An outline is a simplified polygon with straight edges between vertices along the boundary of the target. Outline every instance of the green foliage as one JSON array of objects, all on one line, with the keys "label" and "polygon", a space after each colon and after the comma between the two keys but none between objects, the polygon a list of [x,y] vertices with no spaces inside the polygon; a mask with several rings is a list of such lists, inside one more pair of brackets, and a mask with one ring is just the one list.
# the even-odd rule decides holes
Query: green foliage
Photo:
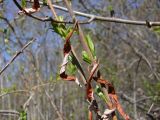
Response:
[{"label": "green foliage", "polygon": [[26,6],[26,0],[21,0],[21,4],[22,8],[25,8]]},{"label": "green foliage", "polygon": [[47,5],[47,0],[43,0],[43,5]]},{"label": "green foliage", "polygon": [[86,37],[86,39],[85,39],[89,48],[91,52],[93,57],[96,58],[95,47],[93,41],[90,36],[89,33]]},{"label": "green foliage", "polygon": [[111,5],[110,5],[106,8],[110,11],[114,10],[113,9],[113,6]]},{"label": "green foliage", "polygon": [[[94,44],[89,34],[85,37],[85,39],[87,43],[88,47],[90,50],[94,59],[96,59],[96,55],[95,48]],[[82,59],[86,62],[90,64],[91,64],[91,59],[89,55],[86,51],[82,51]]]},{"label": "green foliage", "polygon": [[73,56],[70,55],[68,58],[68,61],[71,63],[68,63],[67,68],[67,72],[70,74],[75,74],[77,69],[76,65],[73,64],[73,58],[74,60]]},{"label": "green foliage", "polygon": [[11,92],[16,90],[17,86],[16,88],[16,84],[13,84],[11,87],[7,88],[5,88],[1,89],[1,93],[3,94]]},{"label": "green foliage", "polygon": [[[71,27],[65,27],[67,26],[63,23],[60,23],[52,22],[52,28],[54,31],[55,32],[60,35],[64,40],[68,34],[72,29]],[[63,21],[63,17],[61,16],[59,16],[58,19],[59,21]]]},{"label": "green foliage", "polygon": [[96,84],[95,92],[97,95],[107,103],[108,103],[108,101],[105,96],[101,90],[101,88],[97,85]]},{"label": "green foliage", "polygon": [[27,120],[27,114],[23,109],[20,113],[20,120]]},{"label": "green foliage", "polygon": [[153,27],[153,31],[158,34],[160,34],[160,27],[158,25],[157,27]]},{"label": "green foliage", "polygon": [[91,60],[87,52],[86,51],[82,51],[82,59],[86,62],[90,64],[91,64]]},{"label": "green foliage", "polygon": [[70,74],[75,74],[77,69],[76,66],[71,63],[70,62],[67,66],[67,72]]},{"label": "green foliage", "polygon": [[147,96],[154,96],[151,98],[155,103],[159,101],[160,101],[159,97],[160,95],[160,82],[155,84],[152,82],[147,81],[149,80],[143,80],[143,85],[144,83],[143,87],[144,85],[145,94],[147,94]]}]

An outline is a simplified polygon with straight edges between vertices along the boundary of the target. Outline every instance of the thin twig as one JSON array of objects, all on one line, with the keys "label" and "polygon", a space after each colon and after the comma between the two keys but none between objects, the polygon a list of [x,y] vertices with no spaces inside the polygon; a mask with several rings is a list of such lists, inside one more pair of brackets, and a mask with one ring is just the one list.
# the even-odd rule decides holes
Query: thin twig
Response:
[{"label": "thin twig", "polygon": [[67,9],[69,13],[72,18],[73,22],[77,22],[75,21],[76,19],[75,15],[70,5],[67,0],[63,0],[66,5]]},{"label": "thin twig", "polygon": [[16,52],[16,53],[11,59],[0,72],[0,75],[4,72],[15,59],[22,53],[23,53],[24,50],[34,41],[36,40],[34,39],[33,39],[30,41],[22,47],[23,48]]},{"label": "thin twig", "polygon": [[[52,99],[51,97],[45,88],[42,86],[42,90],[43,89],[51,104],[51,105],[56,112],[57,116],[58,114],[59,120],[63,120],[63,117],[57,107],[55,103]],[[39,82],[43,85],[44,84],[41,78],[41,76],[40,78],[38,74],[37,78]]]},{"label": "thin twig", "polygon": [[3,17],[0,15],[0,19],[3,19],[8,25],[15,34],[15,32],[14,27],[12,26],[7,18]]},{"label": "thin twig", "polygon": [[154,105],[154,104],[153,102],[149,109],[147,113],[149,114],[152,109]]},{"label": "thin twig", "polygon": [[[134,100],[130,97],[123,93],[121,93],[120,97],[125,100],[132,104],[134,104]],[[141,104],[136,104],[138,108],[142,110],[147,111],[147,109],[145,109],[145,107]]]},{"label": "thin twig", "polygon": [[[95,20],[102,21],[111,22],[120,23],[134,25],[138,25],[150,27],[156,26],[160,26],[160,22],[158,21],[148,21],[134,20],[130,20],[124,19],[113,17],[107,17],[99,16],[91,14],[89,14],[77,11],[73,11],[74,14],[77,15],[84,17],[89,18],[89,20],[90,21],[86,22],[86,24],[91,22]],[[58,9],[62,11],[68,12],[68,9],[64,7],[56,5],[54,5],[52,6],[56,9]],[[43,5],[43,2],[40,2],[41,5]],[[32,1],[28,1],[26,2],[30,2]]]},{"label": "thin twig", "polygon": [[72,24],[74,23],[69,21],[68,22],[66,21],[61,21],[55,20],[50,17],[41,18],[37,16],[33,15],[29,13],[24,9],[21,7],[19,3],[15,0],[13,0],[15,4],[19,9],[25,13],[25,15],[26,15],[32,18],[40,21],[43,22],[51,21],[52,22],[59,23]]},{"label": "thin twig", "polygon": [[45,89],[45,93],[47,97],[48,97],[50,102],[52,106],[55,110],[60,120],[63,120],[63,118],[56,105],[53,101],[51,97],[47,91]]},{"label": "thin twig", "polygon": [[[86,50],[88,54],[89,52],[90,57],[92,60],[93,63],[94,61],[94,59],[90,50],[89,49],[89,48],[85,40],[84,34],[79,23],[77,25],[79,34],[79,38],[82,45],[85,51]],[[72,18],[73,22],[75,22],[76,24],[77,20],[73,10],[72,9],[67,0],[64,0],[65,3],[67,7],[69,13]],[[87,80],[87,84],[86,87],[90,84],[92,77]],[[113,114],[113,120],[117,120],[117,118],[115,114],[115,111]],[[92,101],[94,100],[97,101],[93,98],[95,97],[90,98],[92,99]],[[93,73],[91,72],[92,73],[91,76],[96,72],[94,71]],[[97,110],[95,113],[98,115],[98,114]],[[89,114],[89,117],[92,117],[92,115],[90,116]],[[97,70],[97,69],[98,68],[94,69]],[[94,18],[93,16],[92,19]]]},{"label": "thin twig", "polygon": [[23,111],[24,109],[26,113],[27,109],[28,105],[29,107],[30,102],[34,95],[34,94],[33,90],[31,93],[30,91],[30,96],[24,104],[23,107]]},{"label": "thin twig", "polygon": [[19,116],[21,114],[17,111],[13,110],[0,110],[0,114],[14,114]]},{"label": "thin twig", "polygon": [[6,95],[16,93],[29,93],[29,91],[27,90],[15,90],[17,91],[13,91],[5,93],[0,95],[0,98]]},{"label": "thin twig", "polygon": [[58,19],[58,18],[53,6],[51,0],[47,0],[47,2],[52,12],[56,19],[57,21]]},{"label": "thin twig", "polygon": [[144,60],[150,69],[150,70],[157,80],[160,80],[159,76],[158,75],[153,68],[150,62],[145,55],[141,52],[135,47],[130,43],[123,39],[122,39],[124,43],[125,43],[129,46],[130,46],[134,53],[143,60]]},{"label": "thin twig", "polygon": [[9,94],[20,93],[31,93],[29,92],[32,91],[34,91],[41,87],[42,87],[52,84],[48,82],[49,83],[46,83],[34,86],[30,89],[31,90],[29,91],[30,90],[18,90],[5,93],[1,94],[0,97],[0,98],[4,96]]}]

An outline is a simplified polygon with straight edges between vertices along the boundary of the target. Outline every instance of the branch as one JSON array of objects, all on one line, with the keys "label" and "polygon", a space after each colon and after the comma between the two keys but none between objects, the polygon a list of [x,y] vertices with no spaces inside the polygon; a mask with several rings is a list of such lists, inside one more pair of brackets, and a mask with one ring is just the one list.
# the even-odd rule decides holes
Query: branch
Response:
[{"label": "branch", "polygon": [[[135,25],[148,26],[146,27],[160,26],[160,22],[158,21],[146,21],[130,20],[124,19],[113,17],[107,17],[99,16],[91,14],[89,14],[77,11],[73,11],[74,14],[80,16],[85,17],[90,19],[86,22],[85,22],[86,24],[91,22],[95,20],[101,21],[112,22],[126,24]],[[56,5],[54,5],[52,6],[56,9],[58,9],[62,11],[68,12],[68,9],[64,7]],[[40,2],[41,5],[44,5],[43,2]],[[30,2],[32,1],[28,1],[26,2]]]},{"label": "branch", "polygon": [[49,100],[52,106],[55,110],[57,115],[58,115],[59,119],[59,120],[63,120],[63,117],[58,109],[56,105],[53,101],[51,97],[48,92],[44,89],[45,93]]},{"label": "branch", "polygon": [[3,19],[8,25],[15,34],[15,32],[14,27],[12,26],[7,18],[3,17],[0,15],[0,19]]},{"label": "branch", "polygon": [[15,59],[22,53],[23,53],[24,50],[34,41],[36,40],[34,39],[33,39],[30,41],[21,48],[23,49],[21,49],[17,52],[16,53],[12,58],[5,66],[0,72],[0,75],[4,72]]},{"label": "branch", "polygon": [[[123,93],[121,93],[120,97],[125,100],[132,104],[134,104],[134,100],[125,94]],[[137,104],[136,106],[140,109],[144,111],[147,111],[147,108],[146,110],[142,104]]]},{"label": "branch", "polygon": [[25,15],[26,15],[32,18],[40,21],[43,22],[51,21],[56,23],[60,23],[73,24],[73,22],[67,21],[61,21],[55,20],[50,17],[41,18],[37,16],[35,16],[29,13],[24,9],[23,9],[19,3],[15,0],[13,0],[15,4],[19,9],[25,13]]},{"label": "branch", "polygon": [[26,112],[30,103],[30,102],[34,95],[34,91],[33,93],[31,90],[30,95],[26,102],[24,103],[23,108],[25,111]]},{"label": "branch", "polygon": [[160,79],[158,75],[152,66],[150,62],[145,55],[141,52],[135,47],[130,43],[123,39],[122,39],[124,43],[125,43],[129,46],[130,46],[134,53],[143,60],[144,60],[150,69],[150,70],[157,80],[160,81]]},{"label": "branch", "polygon": [[19,92],[25,93],[29,93],[29,91],[27,90],[15,90],[17,91],[13,91],[5,93],[0,95],[0,98],[6,95],[16,93],[21,93]]},{"label": "branch", "polygon": [[49,81],[48,83],[46,83],[34,86],[29,90],[31,91],[27,90],[18,90],[5,93],[1,94],[0,97],[0,98],[6,95],[17,93],[31,93],[29,92],[34,91],[41,87],[43,87],[49,85],[50,85]]},{"label": "branch", "polygon": [[56,19],[57,21],[58,19],[58,17],[56,13],[52,4],[51,0],[47,0],[47,2],[51,10],[51,11]]},{"label": "branch", "polygon": [[21,114],[17,111],[13,110],[0,110],[0,114],[14,114],[19,116]]}]

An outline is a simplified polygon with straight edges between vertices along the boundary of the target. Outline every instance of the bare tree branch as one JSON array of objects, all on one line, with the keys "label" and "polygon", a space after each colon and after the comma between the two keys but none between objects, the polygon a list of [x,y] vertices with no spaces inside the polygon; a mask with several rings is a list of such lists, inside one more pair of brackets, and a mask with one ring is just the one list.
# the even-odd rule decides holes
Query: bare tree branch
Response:
[{"label": "bare tree branch", "polygon": [[159,76],[158,75],[153,68],[150,62],[145,55],[141,52],[135,47],[132,45],[130,45],[132,44],[126,41],[127,40],[122,39],[124,43],[125,43],[132,48],[133,52],[139,57],[146,62],[146,63],[150,69],[150,70],[157,80],[160,80]]},{"label": "bare tree branch", "polygon": [[4,72],[13,61],[22,53],[23,53],[24,50],[34,41],[36,40],[34,39],[33,39],[30,41],[22,47],[23,48],[16,52],[16,53],[12,58],[5,66],[0,72],[0,75]]},{"label": "bare tree branch", "polygon": [[12,110],[0,110],[0,114],[9,114],[7,115],[11,114],[14,115],[12,114],[17,115],[19,116],[20,114],[18,111]]},{"label": "bare tree branch", "polygon": [[17,91],[13,91],[5,93],[0,95],[0,98],[6,95],[16,93],[29,93],[29,91],[25,90],[15,90]]},{"label": "bare tree branch", "polygon": [[25,13],[25,15],[26,15],[32,18],[43,22],[50,21],[58,23],[64,23],[69,24],[73,24],[73,22],[67,21],[69,22],[65,21],[61,21],[55,20],[50,17],[41,18],[37,16],[35,16],[29,13],[19,5],[19,3],[15,0],[13,0],[15,4],[19,9]]},{"label": "bare tree branch", "polygon": [[[134,104],[134,99],[133,99],[125,94],[123,93],[121,93],[120,97],[125,100],[132,104]],[[147,108],[146,110],[142,104],[136,104],[138,108],[142,110],[147,111]]]},{"label": "bare tree branch", "polygon": [[12,26],[7,18],[3,17],[0,15],[0,19],[3,19],[8,25],[15,34],[15,32],[14,27]]},{"label": "bare tree branch", "polygon": [[[77,15],[85,17],[90,19],[89,20],[89,21],[85,23],[89,23],[95,20],[102,21],[111,22],[120,23],[134,25],[138,25],[150,27],[156,26],[160,26],[160,21],[144,21],[138,20],[140,21],[136,20],[130,20],[124,19],[113,17],[107,17],[99,16],[91,14],[89,14],[77,11],[73,11],[74,14]],[[68,12],[68,9],[64,7],[56,5],[53,5],[54,8],[57,9],[67,12]],[[40,2],[41,5],[43,5],[43,2]],[[30,2],[32,1],[28,1],[26,2]]]},{"label": "bare tree branch", "polygon": [[52,106],[55,110],[60,120],[63,120],[63,118],[56,105],[53,101],[51,97],[47,91],[45,89],[45,93],[49,100]]},{"label": "bare tree branch", "polygon": [[58,18],[54,8],[52,4],[51,0],[47,0],[47,2],[52,12],[56,19],[57,21],[58,19]]},{"label": "bare tree branch", "polygon": [[46,83],[38,85],[33,86],[30,90],[29,92],[29,90],[18,90],[5,93],[1,94],[0,97],[0,98],[4,96],[9,94],[20,93],[30,93],[30,91],[33,91],[37,90],[38,88],[43,87],[49,85],[50,85],[49,81],[48,83]]}]

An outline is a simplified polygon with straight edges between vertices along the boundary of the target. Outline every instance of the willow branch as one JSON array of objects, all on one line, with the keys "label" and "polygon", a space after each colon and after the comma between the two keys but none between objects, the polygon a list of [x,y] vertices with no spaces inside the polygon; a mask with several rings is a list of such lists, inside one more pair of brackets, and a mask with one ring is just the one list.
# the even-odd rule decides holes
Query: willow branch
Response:
[{"label": "willow branch", "polygon": [[4,72],[15,59],[22,53],[23,53],[23,51],[36,39],[33,39],[26,44],[18,51],[16,53],[11,59],[0,72],[0,75]]}]

